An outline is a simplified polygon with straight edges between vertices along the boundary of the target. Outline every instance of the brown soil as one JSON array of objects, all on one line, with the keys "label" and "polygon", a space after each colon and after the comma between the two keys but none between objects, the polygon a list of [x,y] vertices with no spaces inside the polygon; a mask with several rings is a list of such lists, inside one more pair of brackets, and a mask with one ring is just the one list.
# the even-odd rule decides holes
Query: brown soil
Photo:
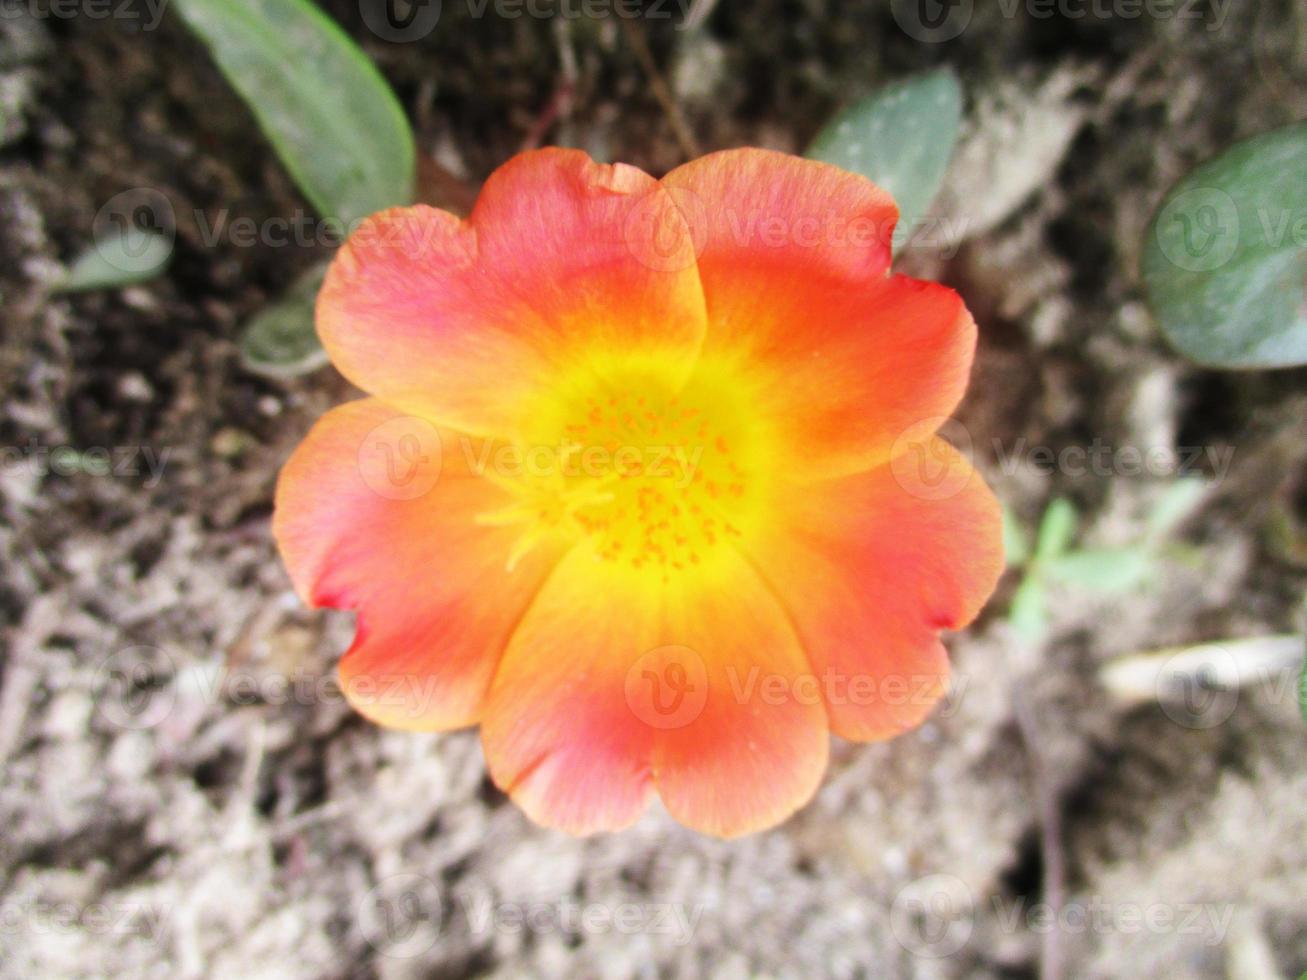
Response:
[{"label": "brown soil", "polygon": [[[310,210],[236,98],[172,13],[151,33],[113,19],[59,18],[8,0],[0,24],[1,446],[133,449],[137,473],[41,473],[27,465],[0,468],[3,658],[0,698],[0,970],[6,976],[1026,978],[1038,975],[1046,875],[1038,791],[1052,793],[1070,913],[1053,930],[1066,977],[1295,977],[1307,969],[1307,735],[1283,676],[1238,691],[1220,723],[1183,723],[1157,703],[1125,706],[1103,690],[1097,669],[1113,656],[1169,645],[1299,629],[1307,566],[1281,530],[1307,518],[1307,372],[1217,373],[1188,366],[1161,343],[1143,305],[1136,260],[1148,215],[1177,176],[1230,140],[1307,114],[1289,2],[1240,3],[1198,19],[1006,15],[982,3],[959,39],[920,44],[897,27],[888,5],[788,2],[721,3],[696,32],[647,19],[649,43],[704,149],[751,143],[798,151],[835,107],[880,83],[941,62],[956,66],[968,90],[967,133],[932,226],[962,228],[964,239],[909,248],[903,268],[959,287],[982,327],[977,371],[961,416],[977,460],[1012,510],[1029,524],[1058,493],[1079,504],[1091,544],[1132,541],[1165,480],[1004,467],[1017,445],[1233,448],[1233,464],[1181,532],[1190,556],[1167,560],[1143,589],[1111,601],[1059,592],[1047,645],[1021,652],[1003,618],[1014,583],[1007,580],[978,624],[951,639],[959,685],[948,705],[919,731],[885,745],[838,745],[818,799],[778,830],[728,844],[693,835],[656,810],[625,834],[577,841],[534,827],[488,783],[475,732],[422,737],[377,730],[347,709],[326,682],[352,631],[348,616],[305,611],[294,597],[267,533],[276,470],[316,416],[353,393],[331,368],[282,382],[247,373],[235,350],[240,325],[328,250],[206,243],[195,213],[268,219]],[[392,81],[427,153],[474,183],[523,144],[560,85],[563,43],[577,60],[570,108],[546,137],[661,172],[681,161],[681,150],[617,24],[475,16],[448,0],[437,31],[419,44],[387,44],[370,35],[353,2],[325,3]],[[115,193],[144,186],[161,190],[177,215],[177,252],[164,278],[115,291],[51,297],[48,286],[90,239],[93,215]],[[566,907],[641,910],[635,930],[564,922]],[[1018,703],[1038,730],[1039,779],[1019,734]],[[137,693],[137,713],[123,713],[123,676]],[[533,902],[546,911],[526,926],[511,917]],[[302,685],[278,697],[275,677]]]}]

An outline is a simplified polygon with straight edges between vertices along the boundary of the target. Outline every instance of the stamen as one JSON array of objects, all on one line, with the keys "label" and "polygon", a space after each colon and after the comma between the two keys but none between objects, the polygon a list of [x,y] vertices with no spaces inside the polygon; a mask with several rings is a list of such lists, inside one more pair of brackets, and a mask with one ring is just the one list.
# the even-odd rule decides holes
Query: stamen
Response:
[{"label": "stamen", "polygon": [[[542,407],[543,431],[558,433],[547,471],[507,473],[487,472],[488,481],[511,495],[510,503],[477,516],[477,524],[488,527],[521,527],[507,560],[510,571],[528,554],[552,538],[562,542],[590,539],[597,558],[655,572],[660,579],[703,565],[717,549],[742,536],[741,528],[760,501],[756,490],[758,445],[743,403],[735,403],[730,385],[715,379],[676,394],[639,375],[615,391],[609,378],[589,396]],[[539,459],[540,448],[523,454],[526,459]]]}]

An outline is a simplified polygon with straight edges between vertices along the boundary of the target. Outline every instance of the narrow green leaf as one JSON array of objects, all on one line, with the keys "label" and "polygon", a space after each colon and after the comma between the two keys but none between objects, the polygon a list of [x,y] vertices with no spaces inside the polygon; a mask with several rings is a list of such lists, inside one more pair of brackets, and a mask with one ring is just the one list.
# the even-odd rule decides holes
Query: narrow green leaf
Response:
[{"label": "narrow green leaf", "polygon": [[173,242],[169,236],[128,224],[120,230],[106,234],[74,261],[65,278],[55,289],[60,292],[84,291],[119,287],[150,279],[158,275],[167,267],[173,252]]},{"label": "narrow green leaf", "polygon": [[1207,491],[1202,479],[1195,477],[1186,477],[1173,482],[1159,498],[1147,518],[1148,533],[1155,538],[1163,537],[1169,533],[1196,509]]},{"label": "narrow green leaf", "polygon": [[384,79],[355,43],[310,0],[178,0],[175,5],[190,28],[207,44],[225,78],[250,105],[262,129],[292,176],[322,217],[340,220],[348,226],[385,207],[411,203],[414,192],[416,157],[413,136],[400,105]]},{"label": "narrow green leaf", "polygon": [[1122,592],[1137,586],[1146,580],[1152,566],[1152,556],[1144,548],[1124,548],[1079,551],[1062,554],[1042,563],[1040,568],[1048,578],[1062,583],[1107,593]]},{"label": "narrow green leaf", "polygon": [[1303,665],[1300,671],[1299,679],[1298,692],[1300,711],[1304,720],[1307,721],[1307,659],[1304,659]]},{"label": "narrow green leaf", "polygon": [[1009,614],[1009,622],[1017,635],[1030,644],[1038,643],[1043,637],[1047,624],[1045,609],[1043,584],[1036,575],[1027,575],[1014,594]]},{"label": "narrow green leaf", "polygon": [[1056,498],[1050,503],[1045,511],[1037,533],[1036,550],[1036,557],[1042,561],[1056,556],[1065,551],[1075,534],[1078,518],[1074,506],[1064,498]]},{"label": "narrow green leaf", "polygon": [[314,304],[327,268],[325,263],[309,270],[300,277],[280,300],[264,309],[250,320],[243,331],[240,343],[242,359],[247,369],[261,374],[278,377],[294,376],[314,370],[327,362],[327,356],[316,334],[314,326]]},{"label": "narrow green leaf", "polygon": [[1019,566],[1025,562],[1029,554],[1029,546],[1026,534],[1018,519],[1005,504],[1002,508],[1002,525],[1004,549],[1006,562],[1009,567]]},{"label": "narrow green leaf", "polygon": [[[1305,655],[1299,676],[1298,693],[1300,712],[1305,722],[1307,722],[1307,655]],[[1307,595],[1305,595],[1303,601],[1304,612],[1307,612]],[[1307,639],[1304,640],[1305,647],[1307,647]],[[1307,648],[1304,653],[1307,654]]]},{"label": "narrow green leaf", "polygon": [[1230,368],[1281,367],[1307,363],[1307,122],[1300,122],[1238,142],[1217,157],[1200,166],[1173,187],[1152,220],[1144,246],[1142,268],[1150,305],[1164,335],[1179,352],[1202,365]]},{"label": "narrow green leaf", "polygon": [[953,70],[946,68],[913,77],[887,87],[841,111],[822,129],[807,151],[808,156],[866,176],[893,195],[901,214],[892,242],[897,253],[908,240],[938,192],[957,141],[962,111],[962,88]]}]

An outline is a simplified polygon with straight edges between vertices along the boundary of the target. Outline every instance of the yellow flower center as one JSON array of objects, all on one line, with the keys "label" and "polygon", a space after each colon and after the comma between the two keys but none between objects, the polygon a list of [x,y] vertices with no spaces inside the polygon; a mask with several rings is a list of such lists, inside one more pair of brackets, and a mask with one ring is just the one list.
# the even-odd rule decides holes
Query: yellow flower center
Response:
[{"label": "yellow flower center", "polygon": [[511,491],[516,500],[509,507],[480,516],[483,524],[522,524],[522,535],[510,558],[510,566],[548,536],[561,534],[589,542],[598,561],[622,563],[666,581],[679,572],[710,567],[726,548],[746,537],[758,521],[769,494],[773,436],[760,421],[748,383],[739,371],[726,363],[697,365],[688,383],[679,376],[685,366],[649,358],[636,362],[592,364],[564,375],[559,384],[525,411],[520,472],[487,474],[496,484]]}]

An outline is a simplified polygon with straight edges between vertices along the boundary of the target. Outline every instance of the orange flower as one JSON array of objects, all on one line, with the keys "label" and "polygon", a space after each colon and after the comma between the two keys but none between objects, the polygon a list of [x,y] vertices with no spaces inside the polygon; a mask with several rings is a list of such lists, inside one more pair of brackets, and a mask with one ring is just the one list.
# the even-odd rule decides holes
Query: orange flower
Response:
[{"label": "orange flower", "polygon": [[384,211],[365,222],[333,262],[317,304],[317,328],[336,367],[373,397],[340,406],[321,418],[280,474],[273,531],[297,589],[309,604],[357,610],[357,638],[340,663],[341,686],[358,711],[385,726],[440,731],[479,723],[490,775],[536,822],[575,833],[617,829],[635,822],[655,790],[675,818],[704,832],[730,837],[775,825],[812,797],[827,763],[829,731],[853,740],[887,739],[919,723],[945,690],[949,663],[937,633],[972,621],[1002,570],[999,507],[981,477],[934,433],[965,391],[976,327],[954,291],[888,273],[895,203],[868,180],[823,164],[754,148],[711,154],[656,180],[629,165],[600,166],[576,150],[522,153],[490,176],[468,222],[424,206]]}]

